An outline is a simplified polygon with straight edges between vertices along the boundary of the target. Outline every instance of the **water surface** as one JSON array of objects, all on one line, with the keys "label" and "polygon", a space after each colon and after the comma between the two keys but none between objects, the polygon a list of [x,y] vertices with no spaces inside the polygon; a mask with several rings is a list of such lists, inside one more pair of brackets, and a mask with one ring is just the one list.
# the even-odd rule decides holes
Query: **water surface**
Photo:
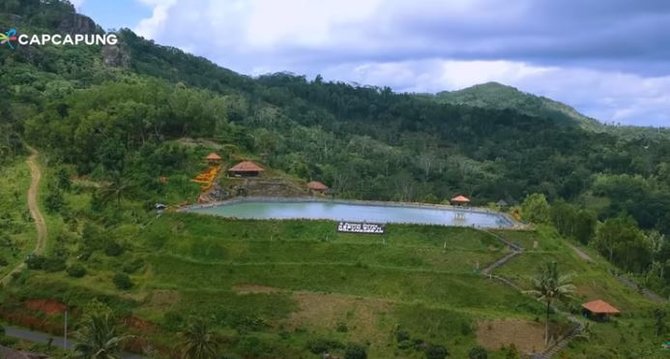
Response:
[{"label": "water surface", "polygon": [[502,214],[465,209],[455,209],[432,207],[394,206],[388,206],[377,204],[369,204],[313,201],[246,201],[227,203],[210,207],[188,209],[189,212],[208,214],[232,218],[253,219],[322,219],[340,221],[371,222],[376,223],[405,223],[456,226],[473,226],[487,228],[512,227],[513,223]]}]

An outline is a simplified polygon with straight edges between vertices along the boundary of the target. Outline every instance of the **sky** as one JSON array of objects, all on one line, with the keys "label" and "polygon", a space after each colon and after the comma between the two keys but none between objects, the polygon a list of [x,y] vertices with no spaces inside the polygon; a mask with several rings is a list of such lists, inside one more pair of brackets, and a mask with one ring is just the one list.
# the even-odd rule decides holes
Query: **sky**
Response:
[{"label": "sky", "polygon": [[660,0],[283,0],[74,0],[74,4],[80,12],[91,17],[105,29],[130,28],[140,35],[164,45],[170,45],[209,59],[222,66],[249,75],[286,71],[313,77],[319,74],[328,80],[389,87],[402,92],[434,92],[456,90],[480,83],[495,81],[569,104],[581,112],[606,123],[670,127],[670,0]]}]

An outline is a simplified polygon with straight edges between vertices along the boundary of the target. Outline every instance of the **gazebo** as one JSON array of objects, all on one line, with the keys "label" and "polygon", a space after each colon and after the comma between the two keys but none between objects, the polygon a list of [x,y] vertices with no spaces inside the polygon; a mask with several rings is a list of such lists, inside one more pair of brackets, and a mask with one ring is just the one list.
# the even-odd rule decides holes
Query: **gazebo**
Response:
[{"label": "gazebo", "polygon": [[220,163],[222,161],[222,157],[218,154],[214,152],[212,152],[206,156],[206,160],[212,165],[216,165]]},{"label": "gazebo", "polygon": [[323,193],[329,189],[326,185],[321,182],[317,181],[312,181],[307,184],[307,188],[311,191],[319,193]]},{"label": "gazebo", "polygon": [[240,177],[255,177],[260,175],[264,170],[264,169],[255,163],[251,161],[243,161],[228,169],[229,176]]},{"label": "gazebo", "polygon": [[583,314],[587,318],[600,321],[605,321],[609,320],[609,317],[613,315],[617,315],[621,312],[619,310],[608,303],[599,299],[582,304]]},{"label": "gazebo", "polygon": [[450,200],[450,202],[452,205],[463,206],[467,205],[470,203],[470,199],[462,195],[457,195]]}]

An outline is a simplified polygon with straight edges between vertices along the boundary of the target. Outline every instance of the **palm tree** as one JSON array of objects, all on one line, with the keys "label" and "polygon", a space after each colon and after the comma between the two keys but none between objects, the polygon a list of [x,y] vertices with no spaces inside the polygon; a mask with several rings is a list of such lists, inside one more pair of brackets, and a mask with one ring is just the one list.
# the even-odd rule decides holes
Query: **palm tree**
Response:
[{"label": "palm tree", "polygon": [[75,345],[75,357],[85,359],[118,359],[121,348],[121,343],[130,336],[120,336],[116,327],[108,315],[92,315],[84,324],[78,333],[78,337],[79,343]]},{"label": "palm tree", "polygon": [[576,287],[571,283],[572,275],[560,275],[556,262],[547,262],[533,280],[533,289],[527,292],[546,302],[545,338],[545,345],[547,345],[549,340],[549,317],[552,302],[556,300],[564,300],[570,297]]},{"label": "palm tree", "polygon": [[201,320],[196,320],[188,326],[188,328],[182,333],[183,341],[182,358],[187,359],[209,359],[216,358],[219,344],[213,332],[209,328],[205,322]]}]

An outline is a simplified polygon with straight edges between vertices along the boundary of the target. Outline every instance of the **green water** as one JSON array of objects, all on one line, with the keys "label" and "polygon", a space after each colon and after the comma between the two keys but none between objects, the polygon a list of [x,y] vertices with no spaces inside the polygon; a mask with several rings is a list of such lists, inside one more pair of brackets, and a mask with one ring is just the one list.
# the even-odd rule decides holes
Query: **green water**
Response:
[{"label": "green water", "polygon": [[190,209],[189,212],[208,214],[232,218],[255,219],[323,219],[339,221],[349,221],[379,223],[404,223],[427,224],[454,226],[472,226],[484,228],[498,228],[513,227],[513,223],[501,214],[482,212],[465,209],[445,209],[447,208],[386,206],[375,204],[353,204],[337,202],[329,202],[315,201],[311,202],[297,201],[292,202],[288,201],[254,201],[230,203],[211,207]]}]

